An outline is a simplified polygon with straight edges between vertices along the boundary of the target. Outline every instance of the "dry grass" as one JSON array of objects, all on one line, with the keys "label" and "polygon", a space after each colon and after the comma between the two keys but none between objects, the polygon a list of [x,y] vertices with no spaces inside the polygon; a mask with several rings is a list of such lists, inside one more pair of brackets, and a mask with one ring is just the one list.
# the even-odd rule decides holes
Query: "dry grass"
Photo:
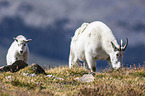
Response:
[{"label": "dry grass", "polygon": [[53,68],[45,71],[48,75],[52,75],[56,77],[62,78],[65,80],[53,79],[55,78],[46,77],[46,75],[40,74],[36,74],[38,75],[33,77],[31,76],[26,76],[22,74],[25,73],[33,74],[33,72],[30,67],[23,69],[18,72],[14,73],[6,72],[8,73],[0,73],[0,95],[9,96],[9,95],[14,96],[37,96],[54,96],[52,95],[59,96],[91,96],[95,95],[96,96],[105,95],[109,96],[112,95],[116,96],[123,95],[130,95],[135,96],[133,95],[140,96],[145,96],[145,69],[144,67],[136,68],[137,67],[131,68],[122,68],[119,70],[110,71],[106,70],[103,71],[94,75],[95,79],[94,81],[89,83],[81,82],[75,80],[76,77],[80,77],[84,75],[89,73],[89,71],[84,69],[80,67],[79,68],[75,68],[69,69],[66,65],[65,67],[62,66],[55,68]]}]

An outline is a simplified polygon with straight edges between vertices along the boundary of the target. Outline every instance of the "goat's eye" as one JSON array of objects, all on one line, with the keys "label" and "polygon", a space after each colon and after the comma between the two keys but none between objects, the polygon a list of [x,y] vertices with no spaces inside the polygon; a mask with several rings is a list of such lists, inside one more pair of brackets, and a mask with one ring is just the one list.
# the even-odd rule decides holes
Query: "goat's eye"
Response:
[{"label": "goat's eye", "polygon": [[119,53],[117,53],[116,56],[119,56]]},{"label": "goat's eye", "polygon": [[26,46],[26,44],[23,45]]}]

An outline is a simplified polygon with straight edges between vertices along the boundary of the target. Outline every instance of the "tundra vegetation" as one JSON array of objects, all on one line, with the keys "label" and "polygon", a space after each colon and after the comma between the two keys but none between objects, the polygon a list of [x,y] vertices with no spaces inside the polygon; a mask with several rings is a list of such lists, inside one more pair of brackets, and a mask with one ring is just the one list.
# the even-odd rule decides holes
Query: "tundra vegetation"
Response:
[{"label": "tundra vegetation", "polygon": [[[95,80],[91,82],[81,82],[75,79],[78,77],[82,77],[85,74],[89,74],[90,71],[81,67],[74,67],[70,69],[68,66],[62,66],[50,68],[45,68],[45,70],[46,74],[34,74],[34,70],[33,72],[30,67],[29,66],[22,69],[15,73],[7,72],[0,73],[0,95],[3,96],[10,96],[8,95],[15,96],[22,96],[20,95],[27,96],[34,96],[38,95],[45,96],[54,96],[52,95],[59,96],[98,96],[103,95],[113,96],[111,95],[120,96],[124,95],[129,96],[145,96],[145,68],[143,65],[142,67],[130,66],[130,68],[127,68],[123,67],[117,70],[105,69],[104,70],[100,72],[96,72],[93,76],[95,77]],[[54,77],[63,78],[63,79],[52,78],[48,77],[49,74],[49,76],[53,75]]]}]

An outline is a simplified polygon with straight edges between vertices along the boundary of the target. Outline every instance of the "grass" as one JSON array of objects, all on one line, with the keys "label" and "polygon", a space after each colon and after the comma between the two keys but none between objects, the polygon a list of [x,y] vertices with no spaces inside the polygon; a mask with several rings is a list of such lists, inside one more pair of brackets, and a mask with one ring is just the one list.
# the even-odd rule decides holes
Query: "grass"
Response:
[{"label": "grass", "polygon": [[33,72],[31,69],[31,67],[27,67],[15,73],[6,72],[2,73],[0,73],[0,95],[3,96],[22,96],[37,96],[35,95],[42,96],[98,96],[103,95],[112,96],[120,96],[124,95],[131,96],[137,95],[135,96],[145,96],[145,68],[143,67],[135,68],[137,67],[131,68],[122,68],[118,70],[111,71],[107,69],[101,72],[98,72],[94,75],[95,79],[93,82],[85,83],[87,82],[80,82],[75,79],[75,78],[83,76],[84,74],[88,74],[89,72],[88,70],[81,68],[83,67],[69,69],[67,66],[58,66],[60,67],[52,68],[46,71],[47,75],[52,75],[59,78],[63,78],[65,80],[53,79],[55,78],[46,77],[46,75],[40,74],[36,74],[38,75],[33,77],[31,76],[22,75],[25,73],[33,74]]}]

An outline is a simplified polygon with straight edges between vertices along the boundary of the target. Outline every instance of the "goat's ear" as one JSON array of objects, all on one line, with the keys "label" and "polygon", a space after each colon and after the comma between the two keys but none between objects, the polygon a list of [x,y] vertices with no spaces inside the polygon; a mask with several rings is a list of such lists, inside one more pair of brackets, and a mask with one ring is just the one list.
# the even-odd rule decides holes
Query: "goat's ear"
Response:
[{"label": "goat's ear", "polygon": [[14,36],[13,38],[17,43],[18,41]]},{"label": "goat's ear", "polygon": [[25,41],[27,43],[33,39],[29,39]]},{"label": "goat's ear", "polygon": [[112,41],[111,43],[114,50],[115,51],[119,50],[114,44]]}]

